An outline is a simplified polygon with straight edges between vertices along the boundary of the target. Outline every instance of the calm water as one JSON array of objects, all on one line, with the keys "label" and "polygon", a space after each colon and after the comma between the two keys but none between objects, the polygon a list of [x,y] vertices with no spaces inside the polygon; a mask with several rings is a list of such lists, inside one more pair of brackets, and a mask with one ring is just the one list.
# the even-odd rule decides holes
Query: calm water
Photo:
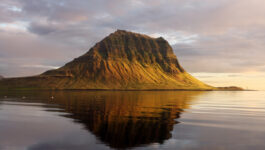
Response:
[{"label": "calm water", "polygon": [[[95,92],[79,91],[59,91],[55,92],[48,91],[36,92],[38,91],[16,92],[0,92],[0,150],[85,150],[89,149],[93,150],[116,149],[149,149],[210,150],[265,150],[265,92],[257,91],[231,92],[187,92],[165,91],[135,91],[127,92],[99,91]],[[49,98],[53,95],[54,99]]]}]

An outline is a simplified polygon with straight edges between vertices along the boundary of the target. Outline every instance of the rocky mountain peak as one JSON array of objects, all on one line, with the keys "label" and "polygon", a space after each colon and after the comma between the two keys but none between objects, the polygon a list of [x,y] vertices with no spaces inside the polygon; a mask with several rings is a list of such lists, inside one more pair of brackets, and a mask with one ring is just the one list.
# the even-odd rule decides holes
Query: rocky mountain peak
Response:
[{"label": "rocky mountain peak", "polygon": [[151,89],[212,89],[212,87],[205,84],[196,79],[189,74],[182,68],[177,59],[177,58],[168,42],[163,37],[155,38],[146,35],[123,30],[117,30],[109,35],[99,42],[94,45],[88,52],[81,56],[66,64],[62,67],[54,70],[50,70],[38,76],[24,78],[5,80],[7,82],[12,86],[48,88],[59,89],[120,89],[127,90],[132,89],[136,90]]}]

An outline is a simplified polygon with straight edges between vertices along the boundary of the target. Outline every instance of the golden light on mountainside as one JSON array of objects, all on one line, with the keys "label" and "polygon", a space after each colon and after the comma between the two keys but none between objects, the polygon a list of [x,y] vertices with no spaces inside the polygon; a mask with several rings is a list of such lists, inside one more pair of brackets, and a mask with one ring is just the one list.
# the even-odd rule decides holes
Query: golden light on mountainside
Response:
[{"label": "golden light on mountainside", "polygon": [[130,90],[149,90],[162,89],[166,90],[170,89],[185,90],[212,90],[216,88],[205,84],[193,77],[182,68],[177,59],[171,47],[166,40],[161,37],[157,38],[153,38],[148,36],[123,30],[118,30],[111,34],[98,43],[86,53],[70,62],[58,69],[48,71],[40,75],[36,76],[21,78],[13,78],[5,79],[0,82],[0,86],[3,88],[42,89],[107,89]]}]

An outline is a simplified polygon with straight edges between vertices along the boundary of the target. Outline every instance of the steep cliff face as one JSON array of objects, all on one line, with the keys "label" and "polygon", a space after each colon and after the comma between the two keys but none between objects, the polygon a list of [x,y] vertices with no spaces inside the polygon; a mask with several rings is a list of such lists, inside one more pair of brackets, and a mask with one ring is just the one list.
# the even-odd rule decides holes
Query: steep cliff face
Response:
[{"label": "steep cliff face", "polygon": [[10,79],[9,82],[13,82],[20,87],[25,85],[24,79],[27,81],[26,85],[32,87],[59,89],[131,89],[135,90],[148,89],[213,89],[213,88],[197,80],[187,73],[180,65],[171,47],[166,40],[161,37],[159,38],[152,38],[146,35],[139,34],[122,30],[118,30],[111,34],[98,43],[83,55],[66,64],[66,65],[58,69],[48,71],[38,76],[18,79]]}]

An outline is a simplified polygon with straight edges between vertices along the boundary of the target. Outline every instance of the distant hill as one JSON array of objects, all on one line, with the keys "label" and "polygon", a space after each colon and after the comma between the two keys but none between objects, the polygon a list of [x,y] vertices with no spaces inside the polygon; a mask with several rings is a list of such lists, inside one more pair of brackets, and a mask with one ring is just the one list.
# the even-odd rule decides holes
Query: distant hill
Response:
[{"label": "distant hill", "polygon": [[40,75],[36,76],[20,78],[13,78],[5,79],[0,82],[0,88],[21,88],[60,89],[80,89],[103,90],[214,90],[214,87],[207,85],[196,79],[186,72],[179,63],[171,47],[167,41],[161,37],[159,38],[153,38],[146,35],[120,30],[115,31],[101,41],[97,43],[86,53],[70,62],[58,69],[47,71]]},{"label": "distant hill", "polygon": [[0,80],[4,78],[4,77],[0,75]]}]

